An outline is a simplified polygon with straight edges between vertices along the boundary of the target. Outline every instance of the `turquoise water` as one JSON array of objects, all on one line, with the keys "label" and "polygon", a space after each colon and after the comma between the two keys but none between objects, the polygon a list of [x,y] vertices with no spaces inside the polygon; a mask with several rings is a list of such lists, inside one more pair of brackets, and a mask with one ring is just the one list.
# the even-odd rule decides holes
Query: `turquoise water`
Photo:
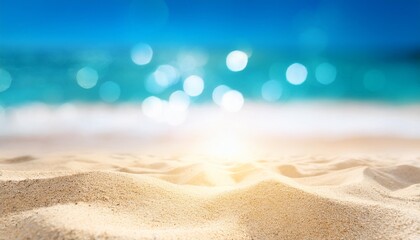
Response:
[{"label": "turquoise water", "polygon": [[[298,100],[316,100],[320,99],[400,102],[420,102],[420,57],[415,55],[345,54],[332,53],[326,54],[291,53],[286,50],[273,50],[246,48],[240,49],[248,55],[248,62],[244,70],[237,72],[229,70],[226,64],[226,56],[235,48],[218,48],[214,49],[194,48],[162,48],[153,48],[153,55],[149,64],[139,65],[133,61],[133,48],[76,50],[34,50],[26,49],[14,50],[8,49],[0,51],[0,106],[13,106],[36,102],[59,104],[67,102],[105,102],[109,103],[138,102],[150,96],[166,99],[175,91],[183,89],[183,82],[188,76],[196,75],[204,79],[204,89],[202,93],[191,98],[193,103],[211,102],[214,89],[220,85],[225,85],[240,92],[246,100],[283,102]],[[287,68],[295,63],[299,63],[306,68],[307,74],[300,85],[293,85],[286,76]],[[164,82],[162,86],[153,81],[150,76],[163,64],[171,75],[169,82]]]}]

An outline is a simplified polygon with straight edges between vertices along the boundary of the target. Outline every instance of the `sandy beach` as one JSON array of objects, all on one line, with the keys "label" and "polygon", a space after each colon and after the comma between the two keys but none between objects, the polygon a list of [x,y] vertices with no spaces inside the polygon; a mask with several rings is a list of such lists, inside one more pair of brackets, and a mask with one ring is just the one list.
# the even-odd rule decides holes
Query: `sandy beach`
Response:
[{"label": "sandy beach", "polygon": [[[77,114],[84,115],[93,108],[53,109],[36,107],[18,109],[2,119],[0,170],[0,239],[420,239],[420,136],[419,106],[404,107],[348,104],[336,105],[321,104],[308,106],[284,106],[278,107],[254,106],[244,109],[239,115],[217,118],[220,114],[206,109],[193,110],[186,126],[154,132],[154,125],[137,118],[137,129],[122,118],[116,120],[122,111],[127,116],[137,115],[134,107],[111,109],[94,107],[97,115],[104,119],[115,117],[107,122],[121,127],[103,127],[113,132],[103,132],[100,128],[86,127],[92,131],[87,135],[76,122],[56,123],[61,115]],[[219,136],[215,129],[223,129],[236,126],[229,135]],[[206,122],[201,119],[200,111],[206,111],[212,120]],[[258,119],[266,118],[264,114],[270,114],[270,126]],[[32,123],[30,133],[24,131],[23,125]],[[25,117],[35,112],[37,116],[30,120]],[[235,119],[247,119],[238,124]],[[299,116],[312,116],[302,120]]]},{"label": "sandy beach", "polygon": [[0,240],[328,240],[420,240],[420,0],[390,1],[266,0],[204,0],[194,1],[164,0],[90,1],[0,0]]}]

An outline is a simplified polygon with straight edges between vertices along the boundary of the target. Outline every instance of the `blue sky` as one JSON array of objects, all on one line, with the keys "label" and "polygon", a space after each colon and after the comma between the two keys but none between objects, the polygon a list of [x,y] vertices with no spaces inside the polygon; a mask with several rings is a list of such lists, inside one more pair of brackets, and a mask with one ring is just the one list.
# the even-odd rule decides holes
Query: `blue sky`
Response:
[{"label": "blue sky", "polygon": [[271,0],[211,0],[101,0],[74,0],[70,1],[48,0],[0,0],[0,46],[76,46],[123,46],[141,42],[165,45],[200,45],[204,46],[246,44],[267,47],[297,47],[301,45],[326,45],[332,49],[378,49],[383,50],[420,49],[420,1],[416,0],[397,1],[393,0],[316,1],[292,0],[281,1]]}]

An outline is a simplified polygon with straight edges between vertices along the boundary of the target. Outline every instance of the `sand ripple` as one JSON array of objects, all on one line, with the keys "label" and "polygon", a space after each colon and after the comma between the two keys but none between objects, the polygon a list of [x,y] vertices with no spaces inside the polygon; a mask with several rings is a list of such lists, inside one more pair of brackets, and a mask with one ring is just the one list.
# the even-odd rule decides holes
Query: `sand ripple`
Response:
[{"label": "sand ripple", "polygon": [[[208,239],[415,239],[420,237],[420,167],[408,164],[384,166],[384,161],[379,165],[372,159],[339,158],[303,157],[291,157],[287,163],[267,160],[227,165],[182,162],[178,159],[149,162],[134,156],[113,156],[99,162],[85,156],[73,158],[64,157],[49,167],[68,170],[56,171],[20,171],[18,165],[27,164],[19,160],[10,164],[10,159],[0,160],[0,166],[15,165],[16,169],[2,170],[0,174],[0,239]],[[74,159],[82,159],[87,170],[74,169]],[[100,163],[103,169],[99,171],[88,170],[91,164],[96,169]],[[319,166],[312,168],[307,164],[311,162]],[[41,158],[34,162],[50,161]],[[117,165],[115,159],[121,160]]]}]

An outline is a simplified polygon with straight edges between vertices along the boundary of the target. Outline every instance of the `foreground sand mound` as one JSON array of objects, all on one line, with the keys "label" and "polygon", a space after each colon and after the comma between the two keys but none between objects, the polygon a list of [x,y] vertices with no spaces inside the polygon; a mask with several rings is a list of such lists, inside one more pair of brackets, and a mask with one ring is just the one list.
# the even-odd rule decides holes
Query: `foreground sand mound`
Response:
[{"label": "foreground sand mound", "polygon": [[[93,238],[104,239],[195,239],[395,239],[401,238],[408,239],[418,237],[420,232],[419,215],[415,212],[411,214],[386,205],[373,204],[347,200],[307,191],[294,185],[286,184],[279,178],[262,179],[253,183],[226,187],[213,187],[177,185],[154,178],[133,174],[95,171],[80,173],[43,174],[41,178],[34,176],[21,180],[6,180],[6,175],[18,175],[23,173],[4,172],[0,185],[0,239],[89,239]],[[394,174],[399,171],[387,171]]]},{"label": "foreground sand mound", "polygon": [[21,239],[341,239],[420,239],[420,105],[387,105],[354,103],[320,103],[254,104],[249,101],[239,113],[227,114],[216,107],[202,105],[189,108],[187,123],[174,127],[145,119],[138,104],[115,106],[74,104],[65,108],[35,104],[8,109],[0,127],[0,240]]}]

